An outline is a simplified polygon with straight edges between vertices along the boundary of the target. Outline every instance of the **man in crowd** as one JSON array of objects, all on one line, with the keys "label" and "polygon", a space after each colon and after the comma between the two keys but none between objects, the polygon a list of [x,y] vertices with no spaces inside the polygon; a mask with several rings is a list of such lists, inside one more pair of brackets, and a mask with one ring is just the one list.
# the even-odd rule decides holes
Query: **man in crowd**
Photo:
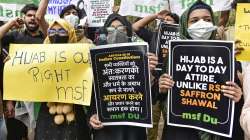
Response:
[{"label": "man in crowd", "polygon": [[[11,43],[22,44],[38,44],[43,43],[44,37],[44,33],[46,33],[46,29],[42,27],[40,31],[39,29],[39,25],[36,19],[35,15],[37,11],[38,7],[36,5],[32,4],[27,4],[29,5],[25,5],[21,11],[22,14],[24,15],[23,18],[16,18],[12,20],[9,20],[7,23],[0,27],[0,36],[2,47],[6,49],[7,50],[9,50],[9,46]],[[7,118],[8,140],[20,140],[23,138],[27,138],[28,128],[20,121],[19,121],[14,118],[15,114],[14,110],[15,106],[15,102],[11,101],[7,101],[6,103],[6,107],[7,111],[6,110],[5,115]],[[40,25],[46,25],[45,19],[41,19]],[[1,68],[1,86],[2,84],[2,72],[3,70],[1,66]],[[19,93],[22,94],[26,94],[24,93]]]}]

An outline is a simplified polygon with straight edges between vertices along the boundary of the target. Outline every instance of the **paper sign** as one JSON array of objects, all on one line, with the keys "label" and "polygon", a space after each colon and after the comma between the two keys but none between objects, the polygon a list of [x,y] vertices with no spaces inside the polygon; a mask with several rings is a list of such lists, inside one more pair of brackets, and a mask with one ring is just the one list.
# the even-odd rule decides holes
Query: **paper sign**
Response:
[{"label": "paper sign", "polygon": [[43,102],[54,102],[71,103],[83,105],[90,105],[91,94],[92,86],[92,71],[89,60],[89,48],[92,46],[88,44],[10,44],[10,55],[11,59],[5,64],[4,73],[4,99],[7,100],[28,101]]}]

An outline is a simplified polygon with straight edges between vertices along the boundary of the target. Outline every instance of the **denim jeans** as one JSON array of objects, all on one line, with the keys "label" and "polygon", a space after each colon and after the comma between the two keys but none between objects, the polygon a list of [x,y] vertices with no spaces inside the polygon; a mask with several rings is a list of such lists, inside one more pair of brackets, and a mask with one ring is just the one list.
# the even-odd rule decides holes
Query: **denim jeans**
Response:
[{"label": "denim jeans", "polygon": [[0,120],[0,140],[6,140],[7,138],[7,130],[5,121],[3,117],[1,115]]}]

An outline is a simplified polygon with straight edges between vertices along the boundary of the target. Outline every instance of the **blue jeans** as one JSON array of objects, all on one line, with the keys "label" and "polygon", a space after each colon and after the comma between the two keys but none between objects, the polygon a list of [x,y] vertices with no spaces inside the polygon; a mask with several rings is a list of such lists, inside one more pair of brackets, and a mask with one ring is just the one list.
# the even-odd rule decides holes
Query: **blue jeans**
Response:
[{"label": "blue jeans", "polygon": [[3,117],[1,115],[0,120],[0,140],[6,140],[7,138],[7,130],[5,121]]}]

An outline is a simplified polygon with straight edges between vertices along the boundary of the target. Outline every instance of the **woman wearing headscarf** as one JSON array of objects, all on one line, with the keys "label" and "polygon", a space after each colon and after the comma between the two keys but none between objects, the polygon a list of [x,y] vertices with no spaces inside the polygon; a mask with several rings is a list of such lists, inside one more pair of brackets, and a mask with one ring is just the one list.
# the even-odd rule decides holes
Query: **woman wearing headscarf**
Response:
[{"label": "woman wearing headscarf", "polygon": [[[37,124],[35,136],[35,140],[47,140],[51,139],[56,140],[91,140],[87,123],[86,119],[87,117],[82,106],[78,105],[69,104],[55,103],[40,103],[36,104],[36,109],[38,112]],[[45,44],[66,43],[76,43],[77,40],[74,28],[67,22],[63,19],[58,19],[49,26],[47,34],[48,35],[44,42]]]},{"label": "woman wearing headscarf", "polygon": [[[77,43],[91,43],[92,45],[92,41],[91,40],[87,38],[87,30],[88,28],[86,23],[87,19],[86,13],[84,9],[85,8],[81,9],[78,8],[74,5],[72,4],[67,6],[62,9],[59,15],[61,19],[65,19],[68,22],[75,28],[77,39]],[[50,0],[41,0],[39,4],[39,7],[36,14],[36,18],[39,24],[42,28],[42,29],[46,31],[48,28],[48,24],[44,19],[48,7],[49,1]]]},{"label": "woman wearing headscarf", "polygon": [[[145,140],[147,139],[146,132],[146,128],[139,127],[135,126],[124,126],[126,125],[120,126],[103,126],[101,122],[98,119],[98,117],[96,113],[96,107],[93,95],[92,98],[92,109],[90,115],[90,122],[89,120],[90,125],[94,128],[93,135],[94,140]],[[107,19],[104,26],[102,30],[106,30],[107,34],[106,40],[108,45],[109,44],[122,43],[131,42],[132,32],[132,27],[125,17],[121,16],[118,14],[111,14]],[[151,62],[155,62],[150,64],[151,69],[155,68],[155,66],[157,62],[154,56],[150,55],[149,54],[149,59],[153,61]]]},{"label": "woman wearing headscarf", "polygon": [[[230,81],[226,82],[226,86],[222,86],[223,95],[235,101],[236,103],[235,105],[233,131],[232,138],[221,137],[216,135],[201,131],[189,128],[184,128],[164,125],[166,127],[163,138],[165,140],[224,140],[228,139],[237,140],[244,140],[244,135],[240,127],[239,118],[241,108],[243,103],[241,85],[241,84],[236,72],[235,74],[235,81]],[[182,14],[180,21],[180,34],[182,39],[199,40],[215,40],[216,30],[214,19],[213,12],[210,6],[201,1],[197,1],[187,10]],[[172,88],[174,84],[171,76],[167,74],[163,74],[159,80],[159,89],[161,93],[166,93],[168,89]],[[241,71],[239,63],[235,63],[235,72]]]}]

